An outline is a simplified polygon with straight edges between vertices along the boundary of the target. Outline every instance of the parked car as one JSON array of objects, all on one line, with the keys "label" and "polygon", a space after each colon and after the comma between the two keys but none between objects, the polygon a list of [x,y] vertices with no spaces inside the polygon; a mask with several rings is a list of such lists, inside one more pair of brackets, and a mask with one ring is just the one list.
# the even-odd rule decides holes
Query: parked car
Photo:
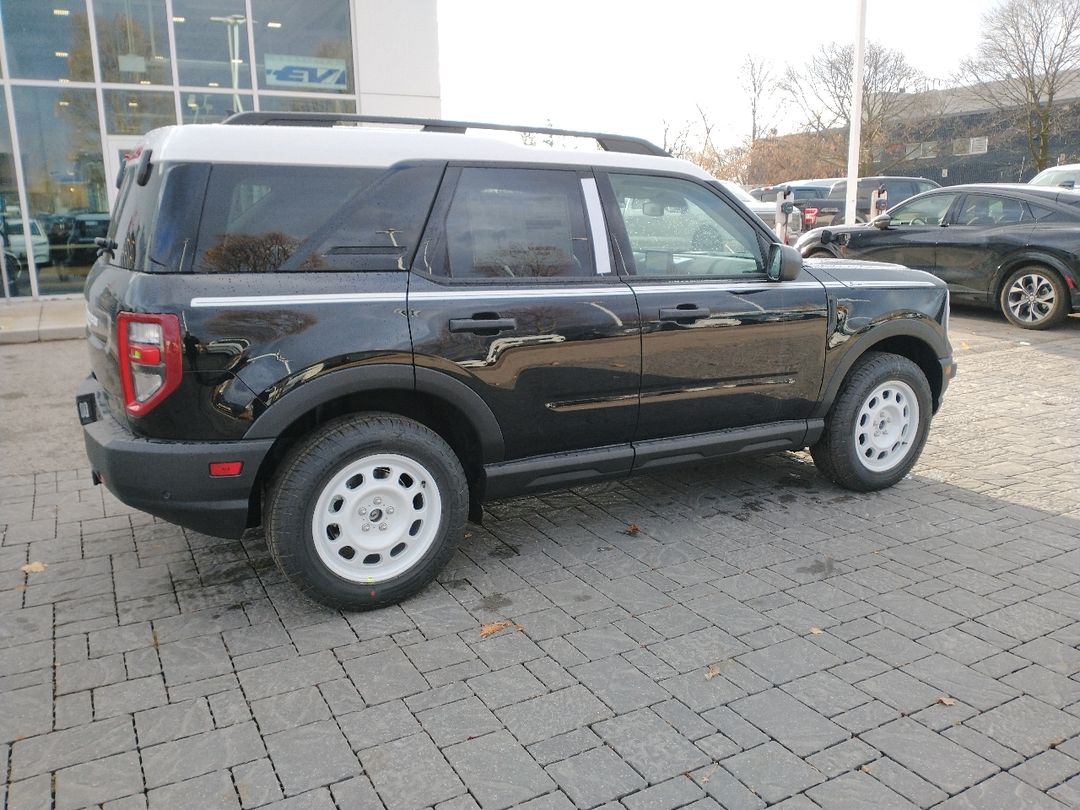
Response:
[{"label": "parked car", "polygon": [[789,188],[797,206],[804,200],[821,197],[827,195],[833,183],[840,178],[820,178],[812,179],[795,180],[757,188],[750,191],[751,196],[763,202],[774,203],[782,189]]},{"label": "parked car", "polygon": [[[11,250],[8,244],[6,235],[4,236],[1,254],[4,263],[3,270],[6,275],[9,295],[20,295],[27,294],[30,290],[29,276],[27,266],[24,261],[19,259]],[[0,289],[0,295],[4,291]]]},{"label": "parked car", "polygon": [[594,138],[606,151],[538,150],[503,140],[456,134],[483,124],[393,119],[424,130],[328,125],[338,121],[390,123],[357,115],[263,112],[238,114],[223,124],[169,127],[151,132],[123,170],[118,208],[85,287],[91,376],[80,386],[76,402],[93,477],[128,504],[197,531],[232,538],[261,523],[274,561],[296,586],[331,604],[357,609],[385,605],[421,590],[450,558],[469,517],[480,522],[485,500],[574,486],[738,454],[809,447],[820,471],[844,488],[876,490],[901,480],[917,459],[955,367],[947,334],[948,296],[943,282],[907,268],[828,262],[811,267],[704,170],[635,138],[544,129],[529,131]]},{"label": "parked car", "polygon": [[1032,185],[1041,186],[1057,186],[1073,189],[1080,180],[1080,164],[1064,164],[1045,169],[1037,174],[1028,182]]},{"label": "parked car", "polygon": [[716,180],[720,185],[739,200],[745,207],[757,215],[768,227],[772,228],[775,221],[775,204],[762,202],[752,196],[738,184],[727,180]]},{"label": "parked car", "polygon": [[98,249],[95,240],[106,236],[109,229],[110,215],[106,212],[76,214],[70,218],[67,230],[66,250],[63,262],[70,267],[87,267],[95,261]]},{"label": "parked car", "polygon": [[[4,217],[3,226],[9,248],[19,259],[23,264],[27,263],[26,239],[21,219]],[[48,236],[38,220],[34,218],[29,221],[32,251],[35,262],[39,267],[46,266],[50,263],[50,248]]]},{"label": "parked car", "polygon": [[908,200],[863,226],[838,226],[807,232],[795,245],[805,257],[858,258],[901,263],[933,274],[946,281],[955,302],[998,308],[1013,325],[1029,329],[1045,329],[1061,322],[1072,311],[1080,311],[1080,191],[1023,184],[968,184],[936,189]]},{"label": "parked car", "polygon": [[[940,186],[936,182],[923,178],[883,176],[859,178],[857,190],[857,222],[864,222],[873,217],[870,209],[871,193],[883,185],[886,191],[888,205],[894,205],[915,195]],[[844,223],[846,216],[846,179],[837,179],[830,187],[828,193],[819,197],[804,199],[801,204],[804,230]]]}]

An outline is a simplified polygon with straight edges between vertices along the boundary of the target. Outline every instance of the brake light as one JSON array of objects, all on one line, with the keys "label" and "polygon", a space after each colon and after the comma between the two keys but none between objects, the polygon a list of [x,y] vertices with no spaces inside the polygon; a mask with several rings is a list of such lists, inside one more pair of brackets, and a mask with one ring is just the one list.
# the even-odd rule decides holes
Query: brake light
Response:
[{"label": "brake light", "polygon": [[807,207],[803,209],[803,224],[805,229],[813,228],[816,223],[819,208]]},{"label": "brake light", "polygon": [[144,416],[176,389],[180,382],[182,373],[182,354],[178,316],[169,314],[151,314],[122,312],[117,315],[117,341],[120,375],[126,411],[133,416]]}]

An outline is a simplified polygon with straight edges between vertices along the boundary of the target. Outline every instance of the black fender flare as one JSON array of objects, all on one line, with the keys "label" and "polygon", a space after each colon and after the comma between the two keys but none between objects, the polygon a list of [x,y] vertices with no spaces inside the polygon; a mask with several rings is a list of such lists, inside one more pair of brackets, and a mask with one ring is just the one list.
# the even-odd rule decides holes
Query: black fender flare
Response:
[{"label": "black fender flare", "polygon": [[1076,283],[1080,282],[1075,272],[1064,261],[1045,251],[1036,249],[1025,249],[1020,252],[1009,257],[1000,265],[991,278],[989,287],[986,292],[988,305],[997,309],[1001,287],[1008,275],[1018,268],[1026,264],[1042,264],[1056,271],[1067,284],[1070,278]]},{"label": "black fender flare", "polygon": [[420,392],[429,395],[456,409],[470,421],[479,440],[483,464],[502,461],[505,455],[503,433],[493,413],[480,396],[465,384],[444,373],[425,368],[393,364],[369,364],[335,370],[306,381],[269,406],[254,422],[245,434],[244,439],[277,438],[288,426],[315,407],[341,397],[363,392],[390,391]]},{"label": "black fender flare", "polygon": [[844,353],[823,383],[817,404],[811,417],[823,417],[829,412],[843,382],[853,365],[867,352],[873,350],[875,346],[892,337],[912,338],[926,344],[938,359],[950,356],[950,347],[939,331],[929,322],[913,318],[888,321],[875,324],[845,344]]}]

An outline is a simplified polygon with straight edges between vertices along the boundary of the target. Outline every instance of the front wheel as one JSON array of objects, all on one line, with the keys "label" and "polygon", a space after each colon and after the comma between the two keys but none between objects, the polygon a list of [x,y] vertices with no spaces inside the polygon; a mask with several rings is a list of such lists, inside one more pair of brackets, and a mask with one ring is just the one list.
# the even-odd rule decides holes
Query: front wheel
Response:
[{"label": "front wheel", "polygon": [[1000,296],[1001,311],[1011,323],[1025,329],[1041,330],[1057,325],[1067,316],[1069,307],[1069,295],[1064,283],[1058,274],[1042,267],[1032,266],[1019,269],[1010,274],[1003,284]]},{"label": "front wheel", "polygon": [[870,352],[858,361],[849,373],[827,418],[825,432],[810,450],[816,466],[829,478],[844,488],[859,491],[872,491],[892,486],[908,473],[920,455],[928,434],[932,408],[930,387],[921,369],[907,358],[893,354]]},{"label": "front wheel", "polygon": [[345,609],[369,609],[395,603],[423,589],[447,562],[463,532],[468,508],[467,481],[457,456],[441,437],[413,420],[389,414],[371,414],[337,419],[297,445],[285,458],[271,486],[263,518],[269,548],[280,570],[300,589],[327,604]]}]

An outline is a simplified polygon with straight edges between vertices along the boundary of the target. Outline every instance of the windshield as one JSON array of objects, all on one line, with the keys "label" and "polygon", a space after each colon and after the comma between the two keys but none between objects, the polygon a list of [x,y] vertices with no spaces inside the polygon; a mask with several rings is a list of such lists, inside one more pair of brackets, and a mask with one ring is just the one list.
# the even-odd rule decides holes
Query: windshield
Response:
[{"label": "windshield", "polygon": [[1036,175],[1029,183],[1034,185],[1051,186],[1067,185],[1069,187],[1075,186],[1080,179],[1080,167],[1071,167],[1067,168],[1059,167],[1054,167],[1043,171]]}]

